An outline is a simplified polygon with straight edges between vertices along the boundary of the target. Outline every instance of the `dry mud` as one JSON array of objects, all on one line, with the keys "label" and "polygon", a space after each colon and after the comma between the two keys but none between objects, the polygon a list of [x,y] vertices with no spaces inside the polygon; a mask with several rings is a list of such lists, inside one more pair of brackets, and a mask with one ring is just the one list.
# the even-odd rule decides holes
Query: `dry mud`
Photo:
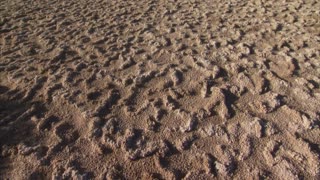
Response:
[{"label": "dry mud", "polygon": [[0,5],[0,44],[1,48],[0,71],[0,174],[1,179],[215,179],[319,179],[320,109],[320,3],[316,0],[244,0],[175,0],[143,0],[137,1],[113,0],[1,0]]}]

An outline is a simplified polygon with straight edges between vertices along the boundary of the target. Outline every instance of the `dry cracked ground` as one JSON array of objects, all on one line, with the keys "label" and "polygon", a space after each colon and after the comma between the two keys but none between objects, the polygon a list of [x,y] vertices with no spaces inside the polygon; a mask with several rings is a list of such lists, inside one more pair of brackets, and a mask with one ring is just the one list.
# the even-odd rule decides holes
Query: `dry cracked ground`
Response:
[{"label": "dry cracked ground", "polygon": [[320,88],[320,2],[316,0],[194,0],[67,0],[0,0],[0,45],[1,49],[0,70],[0,179],[235,179],[320,179]]}]

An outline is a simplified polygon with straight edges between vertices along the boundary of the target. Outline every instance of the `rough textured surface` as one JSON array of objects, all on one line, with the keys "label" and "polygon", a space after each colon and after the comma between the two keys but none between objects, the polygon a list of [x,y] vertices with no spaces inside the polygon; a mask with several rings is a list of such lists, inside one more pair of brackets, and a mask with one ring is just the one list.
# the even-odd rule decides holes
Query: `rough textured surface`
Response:
[{"label": "rough textured surface", "polygon": [[1,0],[0,5],[0,153],[0,179],[197,179],[265,179],[319,179],[320,131],[320,89],[320,2],[316,0],[269,0],[203,0],[142,0],[138,1],[76,0],[45,0],[41,1],[27,0]]}]

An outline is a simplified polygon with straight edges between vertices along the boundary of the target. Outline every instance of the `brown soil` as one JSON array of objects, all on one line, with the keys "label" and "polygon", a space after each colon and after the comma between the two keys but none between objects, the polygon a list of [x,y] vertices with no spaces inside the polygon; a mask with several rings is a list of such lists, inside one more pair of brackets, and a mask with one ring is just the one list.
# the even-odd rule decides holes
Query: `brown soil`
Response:
[{"label": "brown soil", "polygon": [[314,0],[229,0],[130,0],[1,0],[0,8],[0,179],[222,179],[320,179],[320,88],[320,1]]}]

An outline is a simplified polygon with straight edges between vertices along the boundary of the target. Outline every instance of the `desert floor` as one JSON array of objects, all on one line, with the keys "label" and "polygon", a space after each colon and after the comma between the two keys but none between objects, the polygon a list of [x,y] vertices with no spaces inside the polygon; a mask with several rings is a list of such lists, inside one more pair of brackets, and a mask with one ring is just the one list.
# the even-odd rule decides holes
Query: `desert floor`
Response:
[{"label": "desert floor", "polygon": [[312,0],[110,0],[0,0],[0,11],[0,179],[222,179],[320,179],[320,169],[320,1]]}]

